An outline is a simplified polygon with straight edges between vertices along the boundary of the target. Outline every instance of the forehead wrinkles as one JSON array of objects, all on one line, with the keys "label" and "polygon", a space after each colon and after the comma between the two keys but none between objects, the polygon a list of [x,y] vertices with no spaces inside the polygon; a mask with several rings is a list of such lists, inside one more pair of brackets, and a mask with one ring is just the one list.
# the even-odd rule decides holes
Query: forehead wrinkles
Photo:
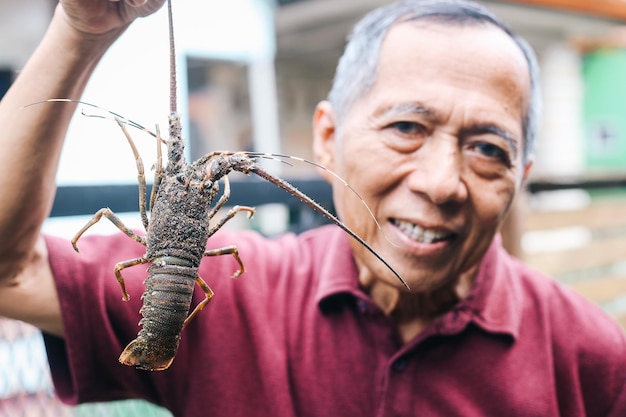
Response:
[{"label": "forehead wrinkles", "polygon": [[496,83],[518,93],[516,99],[526,101],[529,95],[530,83],[527,65],[523,54],[513,40],[499,28],[488,25],[484,26],[444,26],[430,22],[429,24],[411,22],[398,24],[392,27],[382,43],[379,53],[379,59],[372,88],[364,93],[370,93],[380,81],[381,74],[389,71],[393,74],[410,72],[423,77],[427,75],[438,78],[443,72],[460,79],[466,76],[469,82],[481,81]]},{"label": "forehead wrinkles", "polygon": [[[526,61],[522,52],[515,43],[505,32],[494,26],[488,25],[456,26],[452,27],[430,22],[411,22],[396,25],[391,29],[382,45],[379,66],[377,70],[377,79],[368,95],[377,90],[381,83],[387,87],[391,84],[408,92],[411,86],[425,91],[429,84],[440,83],[444,88],[448,85],[458,87],[461,95],[454,100],[462,101],[470,96],[489,94],[508,112],[520,112],[520,126],[528,108],[530,92],[530,78]],[[422,101],[436,99],[439,94],[432,97],[407,97],[407,100]],[[406,110],[424,113],[424,109],[415,108]]]}]

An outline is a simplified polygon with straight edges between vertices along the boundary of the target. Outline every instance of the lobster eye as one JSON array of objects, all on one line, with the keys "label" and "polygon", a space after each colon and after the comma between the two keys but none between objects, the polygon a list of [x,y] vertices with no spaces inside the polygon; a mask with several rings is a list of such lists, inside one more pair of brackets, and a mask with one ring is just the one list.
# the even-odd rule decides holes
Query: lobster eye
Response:
[{"label": "lobster eye", "polygon": [[185,178],[184,174],[181,173],[181,174],[176,175],[176,178],[179,183],[184,184],[185,184]]},{"label": "lobster eye", "polygon": [[211,172],[213,176],[221,176],[225,174],[224,170],[227,168],[228,164],[227,159],[222,156],[217,156],[213,161],[211,168]]}]

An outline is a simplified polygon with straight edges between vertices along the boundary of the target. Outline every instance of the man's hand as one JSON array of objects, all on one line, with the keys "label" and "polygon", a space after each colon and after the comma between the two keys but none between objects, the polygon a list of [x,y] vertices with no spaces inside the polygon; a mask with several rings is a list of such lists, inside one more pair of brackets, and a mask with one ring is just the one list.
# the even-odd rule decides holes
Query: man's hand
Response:
[{"label": "man's hand", "polygon": [[153,13],[162,6],[165,0],[60,0],[60,4],[58,12],[63,14],[66,21],[71,27],[84,34],[101,35],[109,34],[114,36],[120,33],[134,20],[139,17],[147,16]]}]

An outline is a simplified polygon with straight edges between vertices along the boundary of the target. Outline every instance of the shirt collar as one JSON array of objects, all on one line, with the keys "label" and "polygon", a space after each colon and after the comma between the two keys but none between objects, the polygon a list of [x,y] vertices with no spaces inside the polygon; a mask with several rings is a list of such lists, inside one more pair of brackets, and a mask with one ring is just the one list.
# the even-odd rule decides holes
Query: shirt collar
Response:
[{"label": "shirt collar", "polygon": [[323,233],[322,237],[326,255],[321,266],[320,275],[320,279],[315,298],[320,308],[324,309],[325,306],[333,303],[336,295],[350,293],[357,293],[359,287],[358,278],[358,271],[354,260],[349,242],[349,238],[344,231],[335,226],[326,226],[322,228]]},{"label": "shirt collar", "polygon": [[509,335],[515,339],[518,337],[521,323],[521,312],[522,306],[520,282],[515,277],[516,262],[512,259],[501,245],[501,239],[498,235],[493,241],[483,258],[473,286],[466,298],[461,301],[450,311],[433,323],[440,334],[451,334],[458,333],[471,322],[487,332]]},{"label": "shirt collar", "polygon": [[[517,339],[521,322],[521,290],[519,281],[514,278],[517,263],[506,252],[502,246],[500,237],[496,236],[483,258],[474,284],[467,297],[461,301],[450,311],[433,322],[432,330],[439,334],[456,334],[463,330],[470,322],[490,333],[505,334]],[[321,268],[321,277],[316,293],[316,301],[322,310],[340,301],[346,297],[335,297],[338,295],[359,294],[358,273],[347,236],[342,230],[334,226],[328,226],[328,230],[323,235],[327,256]]]}]

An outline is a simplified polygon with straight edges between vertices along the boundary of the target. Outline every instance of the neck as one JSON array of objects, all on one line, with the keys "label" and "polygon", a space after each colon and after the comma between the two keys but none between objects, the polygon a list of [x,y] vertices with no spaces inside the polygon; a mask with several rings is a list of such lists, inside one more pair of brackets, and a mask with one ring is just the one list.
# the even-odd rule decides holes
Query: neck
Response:
[{"label": "neck", "polygon": [[451,284],[430,292],[412,293],[404,291],[381,280],[371,280],[363,286],[374,302],[395,322],[403,342],[407,343],[427,328],[433,320],[451,310],[457,303],[468,295],[474,281],[476,269],[465,274]]}]

